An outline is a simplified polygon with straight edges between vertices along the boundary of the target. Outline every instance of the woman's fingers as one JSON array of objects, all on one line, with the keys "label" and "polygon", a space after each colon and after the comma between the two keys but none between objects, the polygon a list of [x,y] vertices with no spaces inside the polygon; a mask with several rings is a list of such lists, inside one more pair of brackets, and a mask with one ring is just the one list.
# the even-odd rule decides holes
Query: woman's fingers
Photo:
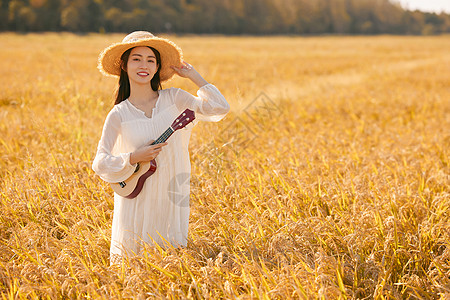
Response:
[{"label": "woman's fingers", "polygon": [[183,62],[184,66],[182,68],[188,69],[186,70],[192,69],[192,64],[191,66],[188,62],[184,61]]},{"label": "woman's fingers", "polygon": [[163,142],[165,143],[162,143],[154,145],[149,145],[148,147],[148,151],[149,159],[151,160],[155,158],[161,151],[163,146],[167,145],[167,142]]},{"label": "woman's fingers", "polygon": [[133,161],[133,163],[143,161],[149,161],[155,158],[161,151],[163,147],[163,146],[167,145],[167,142],[162,143],[154,145],[149,145],[155,141],[153,139],[149,142],[150,144],[145,145],[132,153],[133,158],[130,157],[130,162]]},{"label": "woman's fingers", "polygon": [[167,145],[167,142],[163,142],[165,143],[162,143],[154,145],[150,145],[149,147],[153,149],[160,149],[164,146]]},{"label": "woman's fingers", "polygon": [[192,65],[185,61],[183,61],[179,67],[175,66],[171,66],[172,69],[180,76],[185,77],[194,69]]}]

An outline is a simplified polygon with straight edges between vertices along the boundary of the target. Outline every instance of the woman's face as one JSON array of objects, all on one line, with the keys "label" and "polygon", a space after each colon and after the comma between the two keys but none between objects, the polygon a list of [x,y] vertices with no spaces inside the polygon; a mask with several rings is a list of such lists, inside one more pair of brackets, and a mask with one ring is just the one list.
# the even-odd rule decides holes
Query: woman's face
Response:
[{"label": "woman's face", "polygon": [[128,59],[127,64],[127,73],[131,84],[133,82],[139,84],[149,84],[154,75],[158,69],[157,61],[154,52],[150,48],[142,46],[144,47],[139,47],[133,48]]}]

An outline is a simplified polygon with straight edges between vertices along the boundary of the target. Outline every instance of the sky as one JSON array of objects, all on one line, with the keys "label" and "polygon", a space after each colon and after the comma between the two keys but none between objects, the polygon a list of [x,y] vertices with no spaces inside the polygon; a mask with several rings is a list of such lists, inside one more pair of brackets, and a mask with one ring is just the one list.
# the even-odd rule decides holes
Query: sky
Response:
[{"label": "sky", "polygon": [[416,10],[417,9],[422,11],[439,13],[441,12],[450,13],[450,0],[395,0],[391,2],[393,2],[397,1],[399,3],[406,9],[412,10]]}]

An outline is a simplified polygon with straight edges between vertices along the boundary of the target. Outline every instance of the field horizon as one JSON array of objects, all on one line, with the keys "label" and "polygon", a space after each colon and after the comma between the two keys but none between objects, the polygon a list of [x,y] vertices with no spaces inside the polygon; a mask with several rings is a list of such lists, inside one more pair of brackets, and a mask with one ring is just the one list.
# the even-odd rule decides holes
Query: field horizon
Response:
[{"label": "field horizon", "polygon": [[[450,164],[450,36],[244,36],[166,35],[183,49],[184,57],[210,82],[216,85],[231,105],[231,112],[219,123],[199,123],[193,130],[190,142],[192,172],[191,183],[189,244],[183,249],[147,248],[143,256],[130,258],[121,265],[109,265],[109,252],[113,199],[112,189],[94,174],[91,167],[105,117],[112,107],[116,79],[103,77],[97,69],[97,57],[101,50],[112,43],[121,41],[125,34],[88,34],[54,33],[28,34],[0,33],[1,82],[0,101],[0,286],[1,299],[130,298],[206,299],[225,298],[248,299],[392,299],[414,298],[447,299],[450,295]],[[179,87],[195,95],[198,89],[185,79],[177,77],[164,84],[162,88]]]}]

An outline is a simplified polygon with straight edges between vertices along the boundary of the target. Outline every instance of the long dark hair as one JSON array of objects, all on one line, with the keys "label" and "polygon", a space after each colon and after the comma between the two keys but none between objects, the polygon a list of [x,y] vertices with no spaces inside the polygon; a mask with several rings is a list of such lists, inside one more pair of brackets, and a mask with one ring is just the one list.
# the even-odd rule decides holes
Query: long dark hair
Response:
[{"label": "long dark hair", "polygon": [[[122,54],[120,63],[121,67],[121,71],[119,80],[118,85],[116,91],[115,104],[118,104],[123,101],[127,99],[130,95],[130,85],[129,78],[127,72],[127,63],[131,52],[133,48],[130,48]],[[153,91],[158,91],[156,90],[162,89],[160,77],[161,63],[161,57],[159,51],[151,47],[148,47],[155,53],[156,60],[158,67],[157,71],[151,80],[150,84]]]}]

